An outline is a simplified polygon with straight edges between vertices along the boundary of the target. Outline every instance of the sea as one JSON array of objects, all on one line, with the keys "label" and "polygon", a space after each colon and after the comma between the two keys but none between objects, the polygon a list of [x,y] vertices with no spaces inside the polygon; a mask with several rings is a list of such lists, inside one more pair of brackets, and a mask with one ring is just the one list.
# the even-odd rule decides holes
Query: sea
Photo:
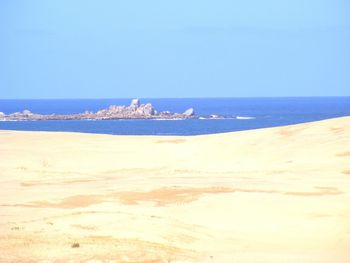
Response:
[{"label": "sea", "polygon": [[[194,108],[195,113],[200,119],[174,120],[73,120],[59,121],[55,120],[47,121],[0,121],[0,130],[50,131],[78,132],[104,134],[127,135],[197,135],[230,132],[280,126],[315,121],[344,116],[350,116],[350,97],[285,97],[283,98],[208,98],[140,99],[140,103],[151,103],[158,111],[183,112],[189,108]],[[113,105],[130,105],[131,98],[129,99],[79,99],[25,100],[0,100],[0,112],[7,114],[22,111],[26,109],[39,114],[71,114],[83,112],[87,110],[95,112]],[[225,119],[207,119],[206,117],[213,114],[224,115]]]}]

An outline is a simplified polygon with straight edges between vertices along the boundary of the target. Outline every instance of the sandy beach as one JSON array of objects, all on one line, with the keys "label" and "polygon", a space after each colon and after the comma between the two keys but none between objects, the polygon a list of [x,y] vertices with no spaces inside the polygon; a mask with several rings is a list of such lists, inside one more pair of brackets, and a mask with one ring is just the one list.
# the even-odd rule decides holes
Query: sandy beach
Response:
[{"label": "sandy beach", "polygon": [[281,127],[231,133],[182,137],[140,136],[120,136],[73,133],[0,131],[0,262],[110,262],[167,262],[288,263],[350,263],[350,116],[317,122]]}]

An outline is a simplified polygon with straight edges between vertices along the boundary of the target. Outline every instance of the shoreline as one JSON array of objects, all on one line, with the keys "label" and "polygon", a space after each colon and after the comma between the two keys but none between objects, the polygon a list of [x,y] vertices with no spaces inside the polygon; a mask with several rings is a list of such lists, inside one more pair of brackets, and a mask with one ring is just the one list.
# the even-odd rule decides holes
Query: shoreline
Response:
[{"label": "shoreline", "polygon": [[[252,131],[266,130],[270,129],[287,127],[294,126],[303,125],[307,124],[320,123],[331,120],[343,119],[350,118],[350,115],[346,116],[336,117],[319,120],[298,123],[286,125],[276,126],[257,128],[242,130],[237,131],[233,131],[214,133],[207,134],[185,135],[154,135],[150,134],[150,135],[145,134],[141,135],[127,134],[118,134],[98,133],[90,132],[60,131],[56,131],[34,130],[11,130],[3,129],[5,130],[0,129],[0,132],[8,132],[6,131],[14,132],[43,133],[55,133],[53,134],[62,133],[68,133],[79,134],[86,135],[84,134],[90,135],[94,134],[99,135],[117,136],[123,137],[121,136],[134,137],[182,137],[189,138],[187,137],[207,136],[224,135],[233,133],[234,134]],[[33,120],[21,120],[17,121],[8,121],[9,122],[21,122],[21,121],[25,122],[29,121],[30,122],[36,122]],[[134,121],[134,119],[125,119],[125,121]],[[174,120],[163,120],[166,121],[176,121]],[[86,120],[77,120],[80,121],[88,121]],[[93,121],[101,121],[99,120],[90,120]],[[49,121],[55,121],[54,119]],[[71,120],[66,120],[69,121]]]}]

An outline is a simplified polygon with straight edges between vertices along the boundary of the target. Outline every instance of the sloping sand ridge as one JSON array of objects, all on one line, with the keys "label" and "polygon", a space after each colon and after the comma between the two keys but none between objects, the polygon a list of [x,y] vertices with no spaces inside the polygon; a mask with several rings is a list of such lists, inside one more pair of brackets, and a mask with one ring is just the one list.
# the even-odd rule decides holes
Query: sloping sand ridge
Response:
[{"label": "sloping sand ridge", "polygon": [[283,127],[214,135],[181,137],[139,136],[120,136],[66,133],[0,131],[0,262],[173,262],[223,262],[246,263],[255,262],[350,263],[350,116],[318,122]]}]

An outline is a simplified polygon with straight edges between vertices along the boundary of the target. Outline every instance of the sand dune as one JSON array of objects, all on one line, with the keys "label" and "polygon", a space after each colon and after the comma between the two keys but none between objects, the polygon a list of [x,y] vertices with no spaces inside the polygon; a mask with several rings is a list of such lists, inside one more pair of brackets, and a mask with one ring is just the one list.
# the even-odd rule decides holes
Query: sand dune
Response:
[{"label": "sand dune", "polygon": [[0,131],[0,262],[179,262],[227,262],[246,263],[255,262],[350,263],[350,116],[306,124],[232,133],[187,137],[133,136],[119,136],[65,133]]}]

